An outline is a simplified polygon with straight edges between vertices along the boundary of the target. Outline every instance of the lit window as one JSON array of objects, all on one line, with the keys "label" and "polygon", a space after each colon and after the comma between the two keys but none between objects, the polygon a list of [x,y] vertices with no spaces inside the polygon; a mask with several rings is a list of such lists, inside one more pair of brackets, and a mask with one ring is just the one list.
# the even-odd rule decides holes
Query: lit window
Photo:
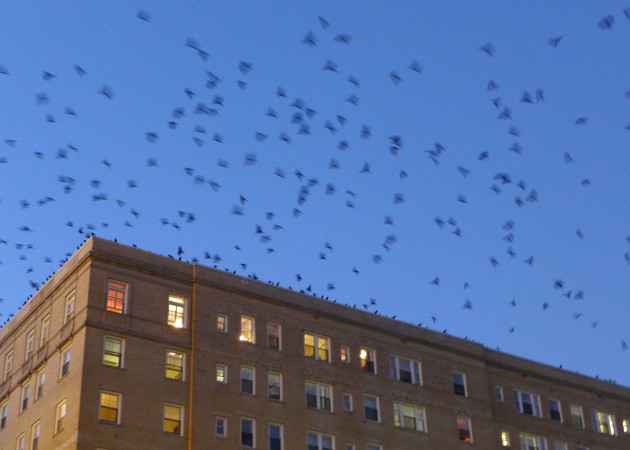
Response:
[{"label": "lit window", "polygon": [[255,321],[253,317],[245,316],[241,316],[240,323],[241,321],[241,327],[239,339],[240,341],[255,344]]},{"label": "lit window", "polygon": [[549,399],[549,412],[551,420],[562,422],[562,418],[561,407],[560,401],[555,399]]},{"label": "lit window", "polygon": [[314,432],[307,432],[307,450],[334,450],[334,437],[330,435]]},{"label": "lit window", "polygon": [[27,335],[26,344],[25,357],[25,361],[26,361],[32,356],[34,349],[35,334],[35,330],[33,328]]},{"label": "lit window", "polygon": [[547,443],[546,438],[540,436],[532,435],[524,433],[520,433],[520,442],[522,450],[547,450]]},{"label": "lit window", "polygon": [[371,395],[365,394],[363,399],[364,405],[364,418],[367,420],[378,422],[380,421],[379,412],[379,402],[378,397]]},{"label": "lit window", "polygon": [[344,411],[348,411],[349,412],[353,411],[353,401],[352,394],[348,393],[343,393],[342,401],[343,409]]},{"label": "lit window", "polygon": [[165,374],[166,378],[180,381],[184,381],[184,368],[185,356],[183,353],[170,350],[167,350],[166,355],[166,370]]},{"label": "lit window", "polygon": [[350,361],[350,350],[348,346],[343,346],[343,344],[340,348],[340,360],[345,363],[349,363]]},{"label": "lit window", "polygon": [[6,401],[0,405],[0,430],[5,428],[6,426],[8,415],[8,400]]},{"label": "lit window", "polygon": [[240,442],[241,446],[253,448],[255,447],[254,434],[255,436],[255,422],[253,419],[245,418],[241,418],[241,424],[240,422],[241,430],[241,435]]},{"label": "lit window", "polygon": [[64,325],[70,321],[73,318],[75,310],[76,297],[74,292],[67,296],[65,304],[64,319]]},{"label": "lit window", "polygon": [[55,422],[55,426],[54,433],[56,434],[61,432],[64,430],[65,424],[64,424],[67,411],[67,401],[63,400],[62,402],[58,403],[56,407]]},{"label": "lit window", "polygon": [[376,374],[376,351],[372,349],[361,347],[360,350],[360,355],[361,367],[363,371]]},{"label": "lit window", "polygon": [[168,433],[181,436],[183,433],[182,420],[183,422],[183,407],[178,405],[168,404],[164,404],[163,431]]},{"label": "lit window", "polygon": [[457,424],[459,440],[468,443],[472,443],[473,441],[471,422],[471,420],[469,417],[461,416],[457,416]]},{"label": "lit window", "polygon": [[515,410],[520,413],[530,415],[536,417],[542,417],[542,414],[540,404],[540,396],[537,394],[516,390],[515,389],[514,394]]},{"label": "lit window", "polygon": [[35,400],[36,400],[43,396],[44,391],[45,379],[45,369],[41,369],[37,374],[36,381],[36,387]]},{"label": "lit window", "polygon": [[250,394],[254,395],[254,390],[255,368],[248,366],[241,366],[240,373],[241,389],[241,393]]},{"label": "lit window", "polygon": [[31,431],[31,450],[38,450],[39,446],[39,441],[41,430],[40,421],[36,421],[32,426]]},{"label": "lit window", "polygon": [[394,412],[394,425],[399,428],[403,428],[423,432],[427,432],[426,427],[426,417],[425,408],[420,406],[398,402],[393,402]]},{"label": "lit window", "polygon": [[21,398],[20,407],[20,412],[24,411],[28,408],[28,404],[30,395],[30,384],[26,384],[22,386]]},{"label": "lit window", "polygon": [[186,299],[181,297],[178,297],[173,295],[169,295],[168,304],[168,317],[167,321],[168,325],[177,328],[185,328],[185,321]]},{"label": "lit window", "polygon": [[502,402],[504,401],[504,397],[503,390],[502,386],[495,386],[495,398],[497,402]]},{"label": "lit window", "polygon": [[326,337],[317,335],[310,333],[304,332],[304,356],[314,359],[319,360],[325,361],[329,361],[330,338]]},{"label": "lit window", "polygon": [[40,348],[44,346],[47,343],[49,335],[50,325],[50,315],[46,315],[42,320],[41,329],[40,344]]},{"label": "lit window", "polygon": [[115,337],[105,336],[104,339],[103,360],[103,364],[108,366],[122,368],[123,361],[122,357],[123,353],[123,340]]},{"label": "lit window", "polygon": [[24,433],[21,433],[16,439],[16,450],[25,450],[25,438]]},{"label": "lit window", "polygon": [[273,424],[269,424],[269,450],[283,450],[282,441],[283,432],[282,425],[271,423]]},{"label": "lit window", "polygon": [[100,399],[99,420],[105,422],[111,423],[118,424],[120,417],[121,395],[117,393],[101,391],[100,395]]},{"label": "lit window", "polygon": [[227,435],[227,419],[223,417],[217,417],[215,420],[215,435],[218,437],[226,437]]},{"label": "lit window", "polygon": [[273,349],[280,350],[281,348],[281,325],[270,321],[267,325],[267,333],[268,347]]},{"label": "lit window", "polygon": [[571,422],[573,426],[580,428],[584,428],[584,420],[582,406],[577,404],[571,404],[570,406]]},{"label": "lit window", "polygon": [[413,384],[422,385],[421,374],[421,369],[420,362],[394,355],[390,355],[389,361],[390,363],[390,376],[392,379]]},{"label": "lit window", "polygon": [[126,313],[127,288],[127,284],[117,281],[109,280],[107,286],[107,295],[106,310],[112,312],[122,314]]},{"label": "lit window", "polygon": [[217,314],[217,331],[223,333],[227,333],[228,329],[228,316],[224,314]]},{"label": "lit window", "polygon": [[464,373],[460,372],[452,372],[451,376],[452,380],[453,392],[457,395],[466,397],[467,395],[466,378]]},{"label": "lit window", "polygon": [[615,436],[617,435],[617,431],[615,423],[615,417],[612,413],[596,410],[592,410],[593,424],[593,429],[597,432],[608,435]]},{"label": "lit window", "polygon": [[556,441],[555,443],[554,450],[568,450],[568,445],[566,442],[560,441]]},{"label": "lit window", "polygon": [[504,430],[500,433],[501,446],[504,447],[510,447],[511,445],[510,435],[508,431]]},{"label": "lit window", "polygon": [[268,398],[274,400],[282,400],[282,374],[274,372],[268,372]]},{"label": "lit window", "polygon": [[5,357],[4,372],[3,381],[7,380],[11,374],[13,367],[13,350],[10,350]]},{"label": "lit window", "polygon": [[622,421],[623,430],[624,434],[630,434],[630,419],[625,418]]},{"label": "lit window", "polygon": [[223,364],[217,364],[216,367],[216,381],[219,383],[227,383],[227,366]]},{"label": "lit window", "polygon": [[61,351],[60,377],[62,377],[66,375],[69,371],[71,358],[71,351],[70,347],[67,347]]},{"label": "lit window", "polygon": [[327,411],[332,411],[332,388],[330,385],[309,381],[305,381],[306,405],[307,407]]}]

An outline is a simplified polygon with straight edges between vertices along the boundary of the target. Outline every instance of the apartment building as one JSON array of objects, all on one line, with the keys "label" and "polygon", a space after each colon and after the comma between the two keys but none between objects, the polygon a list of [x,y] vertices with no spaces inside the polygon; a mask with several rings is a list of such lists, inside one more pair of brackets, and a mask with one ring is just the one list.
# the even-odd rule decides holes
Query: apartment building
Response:
[{"label": "apartment building", "polygon": [[91,236],[0,331],[0,450],[72,449],[99,450],[134,449],[395,450],[520,449],[535,450],[630,450],[630,389],[488,349],[482,345],[211,268],[187,263]]}]

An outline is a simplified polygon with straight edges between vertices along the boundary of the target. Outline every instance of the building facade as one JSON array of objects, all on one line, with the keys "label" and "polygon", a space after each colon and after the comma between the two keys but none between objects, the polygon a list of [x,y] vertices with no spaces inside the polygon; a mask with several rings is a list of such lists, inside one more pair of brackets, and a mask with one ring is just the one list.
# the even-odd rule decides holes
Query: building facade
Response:
[{"label": "building facade", "polygon": [[482,345],[242,277],[91,237],[0,331],[0,450],[74,449],[99,450],[130,449],[399,450],[437,449],[630,450],[630,389],[494,351]]}]

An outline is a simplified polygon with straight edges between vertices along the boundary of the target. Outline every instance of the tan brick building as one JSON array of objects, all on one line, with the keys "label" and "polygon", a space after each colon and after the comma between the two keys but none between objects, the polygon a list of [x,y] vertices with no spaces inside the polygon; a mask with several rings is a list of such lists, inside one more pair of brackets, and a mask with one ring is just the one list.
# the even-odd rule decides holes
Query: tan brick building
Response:
[{"label": "tan brick building", "polygon": [[93,237],[82,246],[0,332],[0,450],[25,449],[156,449],[387,450],[450,449],[630,450],[630,389],[487,349],[481,345],[221,271],[179,261]]}]

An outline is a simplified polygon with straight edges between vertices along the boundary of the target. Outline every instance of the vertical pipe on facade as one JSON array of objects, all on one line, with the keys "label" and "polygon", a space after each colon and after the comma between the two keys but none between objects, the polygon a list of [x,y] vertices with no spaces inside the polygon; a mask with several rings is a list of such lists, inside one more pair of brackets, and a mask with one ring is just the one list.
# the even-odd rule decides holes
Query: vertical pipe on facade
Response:
[{"label": "vertical pipe on facade", "polygon": [[195,315],[197,287],[196,275],[197,269],[197,264],[192,264],[192,287],[190,305],[190,327],[191,345],[189,367],[189,375],[188,380],[189,384],[188,395],[188,410],[187,427],[188,431],[187,448],[189,450],[193,449],[192,441],[193,437],[193,402],[194,398],[193,394],[194,386],[194,371],[196,339],[195,328]]}]

